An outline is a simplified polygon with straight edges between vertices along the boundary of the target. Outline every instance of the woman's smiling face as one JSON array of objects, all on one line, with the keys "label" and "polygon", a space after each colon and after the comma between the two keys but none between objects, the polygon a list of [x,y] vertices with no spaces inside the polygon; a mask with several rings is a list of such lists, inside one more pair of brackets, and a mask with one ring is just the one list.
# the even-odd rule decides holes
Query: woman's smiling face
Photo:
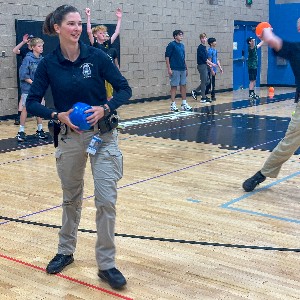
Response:
[{"label": "woman's smiling face", "polygon": [[82,20],[80,14],[77,12],[70,12],[64,16],[64,18],[60,26],[57,24],[53,25],[56,31],[60,38],[60,39],[72,42],[78,42],[82,32]]}]

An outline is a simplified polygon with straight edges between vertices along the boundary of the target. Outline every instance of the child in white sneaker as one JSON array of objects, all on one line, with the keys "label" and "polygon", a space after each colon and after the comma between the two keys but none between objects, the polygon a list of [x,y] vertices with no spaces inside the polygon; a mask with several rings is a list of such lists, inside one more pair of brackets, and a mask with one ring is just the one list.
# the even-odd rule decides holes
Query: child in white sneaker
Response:
[{"label": "child in white sneaker", "polygon": [[208,58],[212,63],[216,65],[216,66],[209,66],[209,75],[210,79],[209,83],[206,88],[206,93],[207,95],[210,90],[211,96],[211,100],[214,101],[216,100],[215,93],[215,80],[217,71],[217,67],[218,67],[221,73],[223,73],[223,70],[221,66],[220,62],[218,58],[218,52],[216,49],[216,39],[212,37],[207,40],[207,41],[209,45],[208,54]]},{"label": "child in white sneaker", "polygon": [[262,41],[257,45],[255,45],[255,38],[251,37],[249,37],[248,39],[247,37],[248,51],[248,57],[247,62],[248,66],[249,84],[249,98],[250,100],[254,100],[259,99],[259,97],[255,92],[256,79],[257,77],[258,59],[257,50],[263,45],[264,41]]},{"label": "child in white sneaker", "polygon": [[[39,38],[31,38],[29,44],[33,52],[29,51],[23,60],[19,70],[19,74],[21,91],[21,100],[23,108],[20,117],[20,126],[19,131],[16,137],[18,141],[22,142],[26,140],[25,127],[26,117],[27,119],[26,101],[28,94],[30,88],[33,81],[36,70],[39,63],[43,58],[42,56],[44,41]],[[46,139],[47,137],[43,130],[42,122],[42,118],[37,117],[37,127],[36,136],[40,139]]]},{"label": "child in white sneaker", "polygon": [[173,112],[179,112],[175,102],[175,98],[177,89],[177,86],[180,86],[180,90],[182,99],[181,110],[186,111],[192,111],[192,107],[187,104],[186,97],[186,84],[187,80],[186,80],[188,72],[185,60],[185,51],[184,44],[181,43],[183,38],[183,32],[180,30],[175,30],[173,33],[174,40],[168,44],[166,48],[165,55],[166,62],[168,74],[170,79],[171,91],[171,105],[170,110]]}]

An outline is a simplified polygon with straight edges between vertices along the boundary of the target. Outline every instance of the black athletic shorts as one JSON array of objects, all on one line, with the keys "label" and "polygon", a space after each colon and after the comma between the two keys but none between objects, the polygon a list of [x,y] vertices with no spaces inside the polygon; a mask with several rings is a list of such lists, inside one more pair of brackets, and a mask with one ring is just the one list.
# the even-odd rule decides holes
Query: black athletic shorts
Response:
[{"label": "black athletic shorts", "polygon": [[248,68],[249,80],[252,81],[256,80],[257,74],[257,69],[252,69]]}]

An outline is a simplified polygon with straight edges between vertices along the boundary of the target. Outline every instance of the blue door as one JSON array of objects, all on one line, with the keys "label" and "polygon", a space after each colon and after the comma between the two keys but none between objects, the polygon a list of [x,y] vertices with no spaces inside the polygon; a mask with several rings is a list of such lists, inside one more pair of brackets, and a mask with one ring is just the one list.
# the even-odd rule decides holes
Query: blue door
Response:
[{"label": "blue door", "polygon": [[[234,21],[234,26],[233,49],[233,89],[235,90],[240,89],[244,89],[249,87],[248,71],[247,64],[248,50],[248,46],[246,40],[249,36],[250,37],[256,38],[256,44],[260,42],[255,34],[255,29],[258,22]],[[258,73],[257,77],[256,86],[260,86],[260,73],[261,53],[261,49],[258,49]]]}]

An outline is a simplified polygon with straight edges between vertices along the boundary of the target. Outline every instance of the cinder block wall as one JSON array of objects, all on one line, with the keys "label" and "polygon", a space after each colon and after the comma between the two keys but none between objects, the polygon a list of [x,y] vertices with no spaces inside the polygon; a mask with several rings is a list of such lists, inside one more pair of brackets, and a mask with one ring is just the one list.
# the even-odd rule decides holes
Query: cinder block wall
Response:
[{"label": "cinder block wall", "polygon": [[[269,20],[269,4],[268,0],[255,0],[251,7],[247,7],[244,0],[143,0],[110,1],[96,0],[75,0],[64,2],[75,6],[82,12],[82,22],[86,22],[84,9],[89,6],[92,10],[92,23],[107,23],[116,24],[115,9],[120,6],[123,11],[123,16],[120,39],[121,43],[121,71],[128,80],[133,90],[133,99],[160,97],[169,95],[169,85],[164,56],[165,48],[168,43],[173,40],[172,33],[176,28],[184,31],[184,42],[186,49],[186,58],[189,71],[188,82],[188,91],[199,84],[199,75],[196,68],[196,53],[199,42],[199,34],[203,32],[216,38],[219,55],[224,71],[223,76],[218,76],[216,84],[217,89],[232,89],[232,63],[234,20],[254,21]],[[0,50],[6,52],[6,58],[0,57],[0,117],[17,114],[17,99],[16,58],[12,51],[16,44],[15,19],[44,21],[46,15],[64,3],[60,0],[47,0],[43,1],[37,0],[0,0]],[[262,56],[262,64],[261,83],[266,83],[267,47],[263,47]]]}]

